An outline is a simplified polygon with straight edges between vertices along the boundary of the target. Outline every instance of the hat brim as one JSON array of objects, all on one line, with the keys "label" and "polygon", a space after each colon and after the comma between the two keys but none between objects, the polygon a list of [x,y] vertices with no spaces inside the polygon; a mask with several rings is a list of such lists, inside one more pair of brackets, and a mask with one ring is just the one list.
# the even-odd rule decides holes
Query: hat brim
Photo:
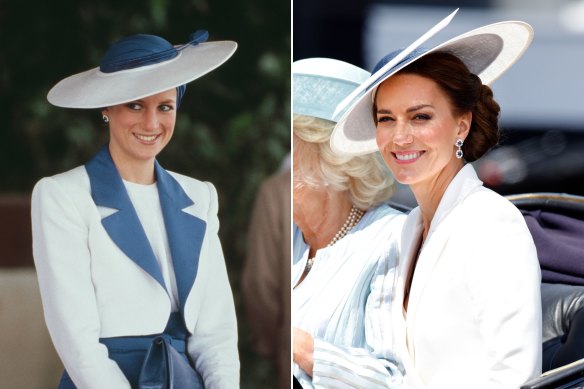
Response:
[{"label": "hat brim", "polygon": [[292,109],[294,114],[310,116],[326,120],[333,121],[334,111],[337,105],[369,77],[369,72],[346,62],[334,59],[317,57],[304,59],[293,62],[292,66],[293,80],[293,90]]},{"label": "hat brim", "polygon": [[102,108],[132,101],[159,93],[179,86],[194,80],[213,70],[230,58],[237,48],[237,43],[232,41],[213,41],[190,46],[180,51],[176,57],[167,61],[147,66],[110,73],[101,72],[98,67],[68,77],[59,82],[49,91],[47,98],[50,103],[57,106],[69,108]]},{"label": "hat brim", "polygon": [[533,38],[533,30],[529,24],[519,21],[505,21],[484,26],[458,36],[432,48],[391,69],[380,77],[372,76],[364,84],[364,92],[355,98],[348,106],[337,123],[331,137],[331,148],[338,153],[348,155],[361,155],[371,153],[378,150],[375,137],[376,128],[373,119],[373,94],[379,85],[406,66],[432,52],[448,52],[456,56],[464,62],[471,72],[480,77],[483,84],[490,85],[515,63],[523,54],[529,46]]}]

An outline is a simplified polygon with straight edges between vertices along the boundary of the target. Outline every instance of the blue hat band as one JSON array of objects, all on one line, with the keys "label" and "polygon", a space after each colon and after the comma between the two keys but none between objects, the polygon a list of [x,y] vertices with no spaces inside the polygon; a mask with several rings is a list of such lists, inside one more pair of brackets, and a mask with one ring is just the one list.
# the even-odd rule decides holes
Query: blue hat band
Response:
[{"label": "blue hat band", "polygon": [[[188,47],[207,41],[209,35],[206,30],[198,30],[189,36],[189,42],[181,46],[175,47],[163,38],[157,36],[144,34],[139,34],[124,38],[113,44],[104,55],[100,63],[100,70],[104,73],[114,73],[120,71],[138,68],[168,61],[178,56],[179,52]],[[186,90],[186,85],[176,86],[177,96],[176,103],[178,109]]]},{"label": "blue hat band", "polygon": [[122,39],[111,46],[101,60],[99,68],[104,73],[113,73],[119,71],[137,68],[167,61],[176,57],[180,51],[189,46],[198,44],[207,41],[209,35],[206,30],[198,30],[189,37],[190,41],[188,43],[178,47],[174,47],[167,41],[157,36],[142,34],[135,35]]}]

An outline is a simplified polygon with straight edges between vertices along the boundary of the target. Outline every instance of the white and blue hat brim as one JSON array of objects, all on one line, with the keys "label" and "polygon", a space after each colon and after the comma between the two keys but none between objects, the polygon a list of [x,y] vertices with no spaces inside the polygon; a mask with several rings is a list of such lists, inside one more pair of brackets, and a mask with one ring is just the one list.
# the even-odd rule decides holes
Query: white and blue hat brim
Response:
[{"label": "white and blue hat brim", "polygon": [[[373,99],[376,89],[380,84],[412,62],[432,52],[448,52],[456,56],[463,61],[470,71],[479,76],[484,85],[490,85],[504,73],[522,56],[529,46],[533,38],[533,30],[529,24],[521,21],[505,21],[481,27],[453,38],[426,51],[420,51],[381,74],[373,74],[359,87],[364,91],[350,101],[343,101],[343,107],[338,107],[337,112],[341,109],[340,115],[331,137],[331,147],[335,152],[346,155],[361,155],[379,151],[375,140],[376,128],[373,119]],[[412,52],[417,48],[413,47]]]},{"label": "white and blue hat brim", "polygon": [[212,41],[186,47],[180,51],[178,55],[170,60],[145,66],[108,73],[103,72],[97,67],[68,77],[60,81],[49,91],[47,98],[50,103],[57,106],[71,108],[102,108],[132,101],[172,89],[201,77],[219,66],[232,56],[237,47],[237,43],[232,41]]},{"label": "white and blue hat brim", "polygon": [[351,64],[339,60],[327,58],[309,58],[296,61],[292,64],[293,82],[293,90],[292,109],[294,114],[309,116],[332,121],[334,112],[338,104],[343,100],[369,77],[369,72]]}]

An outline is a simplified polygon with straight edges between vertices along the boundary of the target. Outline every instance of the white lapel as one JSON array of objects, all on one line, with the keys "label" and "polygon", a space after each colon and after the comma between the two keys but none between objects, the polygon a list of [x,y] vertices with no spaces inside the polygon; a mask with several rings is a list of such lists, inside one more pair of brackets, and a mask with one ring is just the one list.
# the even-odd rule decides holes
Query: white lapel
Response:
[{"label": "white lapel", "polygon": [[[452,232],[448,217],[455,208],[470,194],[483,185],[471,165],[467,164],[458,173],[449,185],[440,202],[433,219],[427,236],[419,255],[413,280],[410,289],[407,314],[404,322],[405,326],[402,339],[407,339],[408,354],[415,360],[415,348],[413,344],[417,312],[423,302],[424,290],[442,256],[442,252]],[[408,274],[417,253],[418,240],[422,231],[422,217],[419,208],[415,208],[408,216],[402,239],[402,251],[399,269],[399,275],[396,287],[396,305],[400,312],[403,321],[403,309],[404,289]]]},{"label": "white lapel", "polygon": [[422,220],[421,213],[419,208],[415,208],[409,213],[405,222],[402,234],[401,249],[398,267],[398,277],[396,283],[395,297],[396,301],[395,307],[398,307],[400,312],[403,310],[405,284],[408,276],[408,270],[415,259],[417,243],[422,232]]},{"label": "white lapel", "polygon": [[[415,330],[416,316],[421,303],[425,288],[430,280],[435,269],[442,256],[442,252],[447,242],[450,235],[447,228],[441,228],[428,235],[419,255],[414,275],[410,289],[406,319],[406,326],[409,331],[409,336],[407,337],[408,347],[413,358],[415,359],[415,348],[413,344],[413,338],[412,334]],[[415,258],[418,239],[417,238],[413,244],[414,253],[412,253],[412,260]],[[411,262],[409,268],[411,267]]]},{"label": "white lapel", "polygon": [[393,314],[393,323],[394,345],[397,347],[396,354],[401,356],[406,372],[413,372],[413,360],[410,359],[406,341],[407,338],[405,314],[403,307],[405,294],[405,286],[408,275],[408,270],[415,259],[417,243],[422,232],[422,220],[419,208],[414,208],[408,215],[404,225],[402,234],[400,255],[397,267],[397,277],[394,289],[394,302],[392,306]]}]

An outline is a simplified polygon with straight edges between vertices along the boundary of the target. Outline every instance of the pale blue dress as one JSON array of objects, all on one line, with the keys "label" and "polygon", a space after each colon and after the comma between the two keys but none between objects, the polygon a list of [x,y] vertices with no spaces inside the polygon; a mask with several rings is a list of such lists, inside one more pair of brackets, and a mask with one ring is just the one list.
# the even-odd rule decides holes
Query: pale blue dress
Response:
[{"label": "pale blue dress", "polygon": [[[391,321],[392,292],[395,276],[394,270],[398,259],[400,238],[405,215],[384,204],[366,212],[358,224],[347,235],[332,246],[318,250],[312,269],[306,277],[292,292],[292,325],[310,333],[314,338],[314,363],[312,379],[295,363],[292,372],[304,388],[391,388],[401,387],[403,377],[401,367],[393,353],[393,341]],[[292,286],[296,285],[305,268],[309,250],[300,230],[295,225],[293,247]]]}]

